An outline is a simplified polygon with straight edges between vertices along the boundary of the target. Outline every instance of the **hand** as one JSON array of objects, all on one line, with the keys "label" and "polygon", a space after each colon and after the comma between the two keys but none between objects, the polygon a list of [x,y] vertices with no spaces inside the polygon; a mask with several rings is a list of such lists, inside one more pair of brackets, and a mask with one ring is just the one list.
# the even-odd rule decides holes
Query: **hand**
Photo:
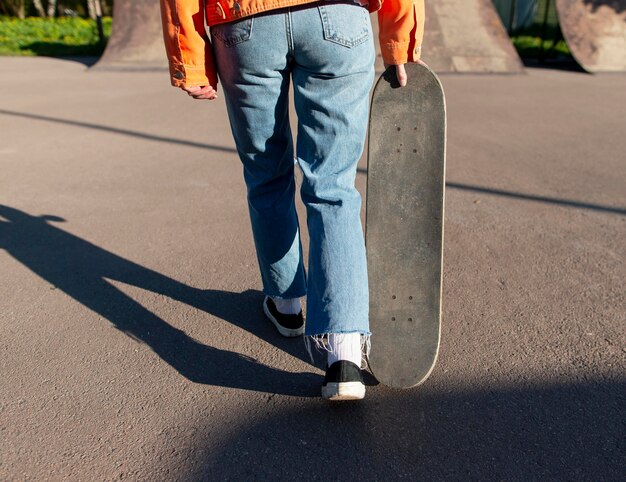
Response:
[{"label": "hand", "polygon": [[217,93],[215,89],[209,85],[204,86],[199,86],[181,87],[190,96],[197,100],[213,100],[217,98]]},{"label": "hand", "polygon": [[[406,86],[408,78],[406,72],[405,68],[405,64],[397,64],[399,65],[395,65],[396,69],[396,75],[400,85],[402,87]],[[426,64],[422,61],[417,59],[416,63],[426,66]],[[389,68],[390,64],[385,64],[385,68]]]}]

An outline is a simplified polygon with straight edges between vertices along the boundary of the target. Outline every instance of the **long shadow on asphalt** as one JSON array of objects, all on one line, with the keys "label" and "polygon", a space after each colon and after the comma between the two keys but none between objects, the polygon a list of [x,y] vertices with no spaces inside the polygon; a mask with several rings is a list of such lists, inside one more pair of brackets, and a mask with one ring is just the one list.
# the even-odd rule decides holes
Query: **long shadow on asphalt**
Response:
[{"label": "long shadow on asphalt", "polygon": [[[557,205],[566,207],[611,213],[626,216],[626,207],[613,206],[596,204],[569,199],[551,197],[549,196],[529,194],[486,187],[453,182],[446,182],[446,189],[451,189],[504,197],[520,200],[538,202]],[[367,169],[363,168],[358,168],[357,173],[367,175]]]},{"label": "long shadow on asphalt", "polygon": [[26,113],[2,109],[0,109],[0,115],[4,115],[22,118],[39,121],[43,121],[100,131],[152,141],[170,143],[191,147],[213,150],[230,153],[237,153],[236,149],[231,147],[227,147],[162,136],[110,126],[48,116],[37,114]]},{"label": "long shadow on asphalt", "polygon": [[297,340],[283,340],[275,333],[269,323],[260,322],[264,316],[261,310],[262,293],[253,290],[237,293],[215,290],[202,290],[189,286],[116,255],[54,226],[49,222],[64,222],[62,218],[51,216],[36,217],[11,207],[0,205],[0,229],[0,247],[35,273],[68,295],[108,320],[118,329],[137,340],[150,346],[154,352],[186,378],[197,383],[297,396],[318,396],[317,387],[321,382],[314,373],[291,373],[269,367],[238,353],[214,348],[198,342],[182,331],[170,325],[111,284],[108,279],[118,281],[164,295],[204,311],[246,330],[297,358],[303,358],[306,354],[302,343]]},{"label": "long shadow on asphalt", "polygon": [[[157,135],[109,126],[36,114],[0,109],[0,115],[4,115],[49,122],[102,131],[152,141],[170,143],[186,146],[232,153],[238,152],[234,148],[209,144]],[[502,190],[479,186],[448,182],[445,188],[468,191],[511,198],[552,204],[569,207],[626,215],[626,208],[622,207],[601,205],[574,200]],[[367,168],[358,168],[357,173],[367,175]]]},{"label": "long shadow on asphalt", "polygon": [[[212,426],[199,427],[192,453],[204,453],[206,458],[188,473],[187,480],[408,480],[429,481],[452,480],[497,480],[520,481],[547,480],[623,480],[626,431],[624,421],[626,382],[623,378],[569,381],[555,384],[539,385],[521,381],[516,387],[489,386],[473,389],[447,381],[443,383],[435,377],[427,385],[408,391],[396,391],[380,388],[372,391],[364,401],[353,404],[330,405],[322,401],[303,404],[293,400],[289,407],[273,410],[269,401],[267,410],[251,419],[243,417],[215,436],[220,429]],[[203,432],[212,434],[210,438],[201,436]]]}]

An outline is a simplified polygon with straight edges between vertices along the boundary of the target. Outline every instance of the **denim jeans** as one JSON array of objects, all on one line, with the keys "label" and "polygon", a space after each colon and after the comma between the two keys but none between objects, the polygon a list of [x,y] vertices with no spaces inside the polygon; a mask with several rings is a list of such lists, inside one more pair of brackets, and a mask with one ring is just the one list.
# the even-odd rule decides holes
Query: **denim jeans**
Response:
[{"label": "denim jeans", "polygon": [[[333,333],[354,333],[369,334],[367,269],[363,233],[360,219],[361,197],[354,185],[358,160],[362,154],[368,118],[369,94],[374,74],[374,50],[370,18],[366,9],[353,3],[328,3],[321,2],[269,12],[210,28],[218,70],[225,97],[232,131],[243,168],[253,234],[264,291],[268,295],[281,298],[307,296],[306,335],[311,336]],[[295,200],[294,154],[303,174],[300,196],[306,208],[309,237],[308,276],[305,272]],[[293,84],[294,104],[298,119],[295,149],[289,121],[288,96],[291,80]]]}]

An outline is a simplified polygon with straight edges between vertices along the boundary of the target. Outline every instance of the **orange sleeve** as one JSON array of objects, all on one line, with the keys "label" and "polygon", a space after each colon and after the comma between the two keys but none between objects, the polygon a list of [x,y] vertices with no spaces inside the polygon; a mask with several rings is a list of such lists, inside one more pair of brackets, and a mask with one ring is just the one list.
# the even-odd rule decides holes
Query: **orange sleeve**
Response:
[{"label": "orange sleeve", "polygon": [[421,53],[421,46],[424,33],[424,27],[425,13],[424,0],[384,0],[381,7],[378,11],[379,33],[379,40],[383,59],[386,64],[400,64],[419,60]]},{"label": "orange sleeve", "polygon": [[177,87],[204,86],[209,84],[216,88],[218,80],[211,45],[205,30],[204,19],[204,0],[160,0],[163,28],[163,32],[172,85]]}]

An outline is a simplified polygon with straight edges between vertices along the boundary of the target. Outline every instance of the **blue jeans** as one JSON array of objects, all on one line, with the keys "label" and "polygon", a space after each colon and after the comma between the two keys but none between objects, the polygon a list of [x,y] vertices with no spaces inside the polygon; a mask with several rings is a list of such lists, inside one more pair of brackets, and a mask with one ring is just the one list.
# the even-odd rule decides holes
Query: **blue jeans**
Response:
[{"label": "blue jeans", "polygon": [[[357,163],[362,153],[366,133],[370,90],[374,75],[374,49],[370,19],[366,9],[353,3],[324,3],[320,2],[266,13],[211,27],[211,37],[235,143],[243,165],[253,235],[265,294],[286,299],[307,295],[306,335],[312,336],[330,333],[369,333],[367,268],[363,233],[360,219],[361,197],[354,185]],[[309,243],[308,277],[305,271],[295,202],[294,143],[289,121],[288,98],[291,78],[293,82],[295,107],[298,123],[295,156],[303,174],[300,196],[306,208]]]}]

